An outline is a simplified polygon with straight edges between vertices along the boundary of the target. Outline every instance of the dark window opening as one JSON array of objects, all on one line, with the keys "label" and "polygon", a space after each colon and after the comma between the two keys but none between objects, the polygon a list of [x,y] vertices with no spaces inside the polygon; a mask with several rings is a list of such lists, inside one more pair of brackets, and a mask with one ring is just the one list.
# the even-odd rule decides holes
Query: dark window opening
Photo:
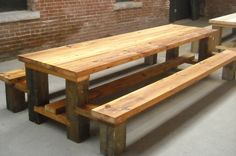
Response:
[{"label": "dark window opening", "polygon": [[21,10],[27,10],[27,0],[0,0],[0,12],[12,11]]}]

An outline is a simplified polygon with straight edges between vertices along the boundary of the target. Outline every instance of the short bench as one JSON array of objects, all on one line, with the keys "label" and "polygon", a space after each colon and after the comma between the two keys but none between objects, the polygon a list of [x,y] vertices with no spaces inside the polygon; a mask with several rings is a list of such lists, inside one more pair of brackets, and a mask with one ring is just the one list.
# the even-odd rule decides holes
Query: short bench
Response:
[{"label": "short bench", "polygon": [[25,71],[22,69],[17,69],[17,70],[0,73],[0,80],[4,81],[5,83],[6,97],[7,109],[13,112],[18,112],[23,110],[28,107],[25,99],[25,94],[27,91],[25,75]]},{"label": "short bench", "polygon": [[[135,91],[128,94],[105,104],[95,108],[91,108],[91,115],[93,119],[101,121],[100,138],[100,145],[101,153],[110,156],[115,156],[120,155],[124,151],[126,142],[126,121],[151,107],[156,105],[160,102],[177,93],[199,81],[211,74],[213,72],[223,67],[223,80],[235,80],[236,62],[236,51],[227,50],[215,55],[194,65],[172,75]],[[80,115],[84,115],[81,112]],[[87,110],[90,108],[86,108]]]}]

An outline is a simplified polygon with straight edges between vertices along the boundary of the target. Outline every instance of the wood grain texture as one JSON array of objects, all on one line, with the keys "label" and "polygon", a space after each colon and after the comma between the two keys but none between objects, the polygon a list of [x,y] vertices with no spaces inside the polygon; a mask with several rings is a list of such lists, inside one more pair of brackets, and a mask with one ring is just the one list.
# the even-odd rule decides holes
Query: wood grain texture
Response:
[{"label": "wood grain texture", "polygon": [[230,81],[235,80],[236,75],[235,71],[236,73],[236,61],[234,62],[233,62],[227,65],[223,68],[222,78],[223,80],[227,80]]},{"label": "wood grain texture", "polygon": [[[89,90],[89,101],[91,101],[95,99],[103,98],[105,97],[113,94],[126,89],[140,83],[153,77],[155,77],[161,74],[166,72],[171,69],[186,62],[190,62],[194,60],[194,56],[190,54],[186,55],[184,55],[168,61],[148,68],[138,72],[119,79],[113,81]],[[55,114],[61,113],[66,110],[65,109],[65,99],[49,104],[45,105],[45,110]],[[78,114],[80,114],[88,118],[93,119],[94,119],[89,111],[94,108],[87,104],[86,107],[82,108],[77,107],[76,112]]]},{"label": "wood grain texture", "polygon": [[96,72],[138,59],[154,55],[164,50],[171,49],[187,43],[199,40],[213,35],[216,30],[212,30],[201,28],[178,25],[171,24],[163,26],[139,31],[115,36],[107,38],[90,41],[63,47],[51,49],[34,53],[22,55],[20,55],[18,59],[26,63],[28,68],[56,75],[68,79],[72,81],[79,81],[78,78],[85,75],[89,75]]},{"label": "wood grain texture", "polygon": [[216,26],[225,27],[236,28],[236,13],[232,13],[234,14],[229,14],[229,15],[218,17],[210,20],[209,23]]},{"label": "wood grain texture", "polygon": [[220,68],[236,60],[236,52],[228,50],[213,56],[207,59],[184,70],[170,76],[140,89],[133,92],[101,106],[96,108],[92,110],[92,115],[96,118],[104,122],[112,124],[118,124],[124,122],[128,119],[141,112],[155,105],[161,101],[175,94],[189,86],[197,82],[206,77],[211,73]]},{"label": "wood grain texture", "polygon": [[19,69],[15,70],[6,72],[0,72],[0,80],[1,80],[7,83],[11,84],[23,79],[25,79],[25,70],[23,69]]},{"label": "wood grain texture", "polygon": [[114,127],[110,125],[107,125],[103,123],[101,124],[100,125],[100,152],[105,155],[108,156],[121,156],[122,152],[125,150],[126,144],[126,123],[123,123]]},{"label": "wood grain texture", "polygon": [[59,114],[54,114],[49,112],[45,110],[43,106],[35,106],[34,109],[34,111],[48,118],[58,122],[64,125],[69,127],[70,125],[70,124],[67,118],[65,113]]},{"label": "wood grain texture", "polygon": [[20,80],[19,80],[13,84],[15,88],[23,92],[27,93],[28,91],[26,80],[27,79],[22,79]]},{"label": "wood grain texture", "polygon": [[48,76],[47,74],[36,71],[26,68],[26,78],[27,86],[29,89],[27,96],[28,94],[28,106],[29,116],[29,120],[38,124],[42,123],[47,119],[42,115],[41,115],[34,111],[34,106],[43,106],[48,103],[49,103],[49,97],[48,80]]},{"label": "wood grain texture", "polygon": [[6,99],[7,109],[15,113],[19,112],[27,108],[27,104],[25,100],[25,92],[23,92],[15,88],[14,85],[6,84],[5,84],[6,95]]},{"label": "wood grain texture", "polygon": [[88,102],[88,91],[89,79],[85,80],[85,81],[78,83],[67,80],[66,81],[66,116],[70,123],[70,125],[71,126],[67,127],[67,137],[71,140],[78,143],[83,141],[89,137],[90,133],[90,120],[80,115],[77,115],[75,112],[75,108],[78,107],[84,107]]},{"label": "wood grain texture", "polygon": [[45,111],[47,111],[54,114],[60,114],[65,112],[65,100],[63,100],[65,99],[61,100],[48,104],[45,105]]},{"label": "wood grain texture", "polygon": [[144,58],[144,63],[148,65],[153,65],[157,63],[157,59],[158,55],[157,54],[153,54],[155,55],[149,56]]},{"label": "wood grain texture", "polygon": [[209,51],[208,46],[209,48],[208,44],[209,46],[209,38],[203,38],[205,39],[201,39],[199,42],[199,47],[198,52],[199,56],[198,57],[198,61],[201,61],[209,57],[211,52],[213,51]]},{"label": "wood grain texture", "polygon": [[171,49],[170,49],[166,51],[166,61],[174,59],[178,57],[179,55],[179,47]]}]

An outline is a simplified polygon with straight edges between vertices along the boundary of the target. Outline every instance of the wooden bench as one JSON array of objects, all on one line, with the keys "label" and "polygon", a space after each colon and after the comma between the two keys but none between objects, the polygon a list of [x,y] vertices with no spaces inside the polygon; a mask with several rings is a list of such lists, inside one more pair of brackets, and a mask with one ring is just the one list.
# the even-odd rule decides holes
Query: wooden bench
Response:
[{"label": "wooden bench", "polygon": [[[227,50],[221,53],[215,55],[194,65],[163,79],[144,87],[119,98],[100,106],[92,109],[90,114],[92,118],[101,121],[100,141],[101,153],[110,156],[115,156],[119,155],[124,151],[126,142],[126,121],[151,107],[155,106],[160,102],[177,93],[199,81],[208,76],[208,75],[222,67],[223,67],[223,79],[228,80],[235,80],[236,62],[236,51]],[[89,107],[85,107],[84,111],[89,111]],[[83,116],[80,110],[76,112]],[[86,117],[89,117],[88,112]]]},{"label": "wooden bench", "polygon": [[0,73],[0,80],[4,81],[5,83],[6,97],[7,109],[15,113],[23,110],[28,107],[25,99],[25,94],[27,91],[25,75],[25,71],[22,69],[17,69],[19,70],[10,71],[2,73]]}]

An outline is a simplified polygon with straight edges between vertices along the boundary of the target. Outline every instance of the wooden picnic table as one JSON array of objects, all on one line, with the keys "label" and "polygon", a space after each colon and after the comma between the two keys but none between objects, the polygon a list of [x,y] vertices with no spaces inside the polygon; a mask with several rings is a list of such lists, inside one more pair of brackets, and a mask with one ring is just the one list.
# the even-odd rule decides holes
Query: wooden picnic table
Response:
[{"label": "wooden picnic table", "polygon": [[[45,121],[45,116],[54,120],[61,122],[67,126],[67,130],[68,138],[76,142],[81,142],[89,136],[89,122],[88,118],[75,114],[75,107],[83,108],[87,105],[89,97],[89,79],[91,74],[119,65],[133,61],[138,59],[145,58],[145,64],[156,64],[157,54],[163,51],[167,51],[166,58],[169,59],[178,58],[179,46],[196,41],[199,41],[199,55],[198,60],[201,61],[212,55],[211,52],[214,47],[214,37],[218,31],[201,28],[170,24],[163,26],[147,29],[111,37],[84,42],[37,52],[28,54],[20,55],[19,60],[25,63],[27,84],[29,92],[28,94],[29,116],[30,120],[37,123],[41,123]],[[65,102],[66,108],[65,114],[54,115],[44,111],[44,106],[49,103],[48,78],[48,73],[66,79],[66,98]],[[37,106],[42,109],[36,111]]]},{"label": "wooden picnic table", "polygon": [[213,27],[213,29],[217,29],[219,32],[217,39],[217,45],[220,45],[222,40],[222,32],[223,28],[232,28],[233,30],[233,34],[235,34],[236,33],[235,29],[236,31],[236,13],[232,13],[234,14],[231,14],[224,16],[219,17],[212,19],[209,20],[209,22]]}]

